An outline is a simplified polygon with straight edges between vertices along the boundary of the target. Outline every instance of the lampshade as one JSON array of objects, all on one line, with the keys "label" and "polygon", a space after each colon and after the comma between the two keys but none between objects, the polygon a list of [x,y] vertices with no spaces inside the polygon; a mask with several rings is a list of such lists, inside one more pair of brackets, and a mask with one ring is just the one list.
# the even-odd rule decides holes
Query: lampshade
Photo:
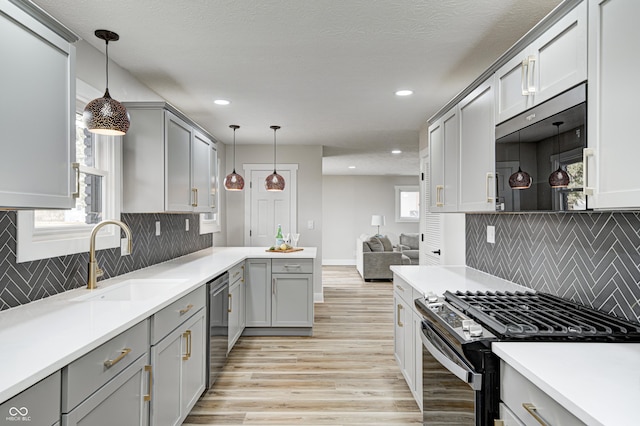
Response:
[{"label": "lampshade", "polygon": [[235,166],[235,131],[241,126],[235,125],[228,126],[233,129],[233,172],[225,177],[224,184],[226,190],[233,191],[239,191],[243,190],[244,186],[244,180],[242,176],[236,173]]},{"label": "lampshade", "polygon": [[[552,188],[564,188],[568,187],[570,180],[569,176],[565,170],[562,170],[561,166],[559,165],[557,170],[551,173],[548,180],[549,184]],[[559,128],[564,122],[554,122],[553,125],[556,126],[557,130],[556,142],[558,151],[558,161],[560,164],[559,132]]]},{"label": "lampshade", "polygon": [[276,131],[281,127],[273,125],[269,127],[274,130],[274,172],[265,179],[265,187],[267,191],[283,191],[285,187],[285,181],[283,177],[277,173],[276,168]]},{"label": "lampshade", "polygon": [[509,186],[513,189],[519,190],[523,189],[527,189],[531,187],[532,180],[531,176],[526,172],[522,171],[520,167],[519,167],[518,171],[512,174],[509,178]]},{"label": "lampshade", "polygon": [[125,107],[119,102],[111,98],[108,87],[108,66],[109,62],[108,51],[108,47],[109,41],[115,41],[119,40],[119,34],[106,30],[96,30],[95,35],[106,42],[106,89],[103,97],[95,99],[88,103],[83,112],[83,120],[88,130],[93,133],[108,135],[124,135],[128,131],[130,124],[130,120],[129,115]]},{"label": "lampshade", "polygon": [[385,216],[381,215],[372,215],[371,222],[371,226],[384,226],[385,224]]}]

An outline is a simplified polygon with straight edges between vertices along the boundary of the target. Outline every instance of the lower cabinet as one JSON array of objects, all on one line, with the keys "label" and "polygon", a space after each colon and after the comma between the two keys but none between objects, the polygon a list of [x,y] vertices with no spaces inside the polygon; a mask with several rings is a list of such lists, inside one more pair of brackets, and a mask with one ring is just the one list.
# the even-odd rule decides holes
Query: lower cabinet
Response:
[{"label": "lower cabinet", "polygon": [[25,424],[49,426],[58,425],[60,420],[61,382],[61,373],[58,371],[37,383],[8,400],[0,404],[0,424],[4,425],[17,424]]},{"label": "lower cabinet", "polygon": [[[180,425],[205,390],[206,368],[206,334],[205,285],[175,302],[154,315],[152,325],[152,335],[155,336],[151,348],[151,364],[153,368],[153,376],[150,423],[157,426]],[[168,328],[172,330],[163,337],[157,332],[157,328]]]},{"label": "lower cabinet", "polygon": [[230,286],[229,290],[228,313],[228,352],[230,352],[244,330],[245,324],[245,289],[244,280],[238,280]]}]

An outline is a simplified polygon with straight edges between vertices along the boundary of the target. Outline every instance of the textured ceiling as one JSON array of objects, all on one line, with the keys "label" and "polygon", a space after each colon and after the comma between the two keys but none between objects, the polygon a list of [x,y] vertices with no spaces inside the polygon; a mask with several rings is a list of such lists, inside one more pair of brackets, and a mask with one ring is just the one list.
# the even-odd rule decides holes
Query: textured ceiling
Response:
[{"label": "textured ceiling", "polygon": [[[94,29],[105,28],[120,33],[120,42],[110,46],[110,58],[207,129],[225,144],[233,140],[228,124],[239,124],[237,144],[272,143],[271,124],[283,126],[278,133],[278,144],[324,145],[323,173],[328,174],[390,174],[413,175],[418,173],[418,130],[427,119],[471,82],[556,5],[560,0],[163,0],[34,0],[37,4],[98,49],[104,52],[104,43],[93,35]],[[411,88],[415,95],[403,98],[394,95],[395,90]],[[213,99],[227,98],[233,103],[225,107],[214,105]],[[404,152],[393,156],[388,152],[396,147]],[[117,100],[118,88],[112,86],[111,93]]]}]

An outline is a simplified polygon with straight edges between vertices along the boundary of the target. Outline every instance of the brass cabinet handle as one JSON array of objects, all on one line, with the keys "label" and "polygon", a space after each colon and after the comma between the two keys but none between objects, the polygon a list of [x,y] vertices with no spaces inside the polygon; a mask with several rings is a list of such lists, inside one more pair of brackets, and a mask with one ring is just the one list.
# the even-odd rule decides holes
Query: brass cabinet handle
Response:
[{"label": "brass cabinet handle", "polygon": [[532,55],[528,57],[527,76],[527,90],[529,94],[533,94],[536,92],[536,88],[534,82],[536,56]]},{"label": "brass cabinet handle", "polygon": [[405,291],[404,288],[398,285],[396,285],[396,288],[401,291],[403,292]]},{"label": "brass cabinet handle", "polygon": [[231,313],[232,311],[232,295],[230,292],[228,295],[228,313]]},{"label": "brass cabinet handle", "polygon": [[489,203],[494,201],[494,198],[490,196],[490,186],[489,181],[494,178],[494,176],[492,172],[487,172],[486,175],[486,197],[487,201],[485,202]]},{"label": "brass cabinet handle", "polygon": [[187,306],[179,311],[180,315],[183,315],[190,311],[194,306],[193,304],[188,304]]},{"label": "brass cabinet handle", "polygon": [[244,270],[245,268],[243,264],[241,267],[241,268],[243,272],[243,276],[242,277],[241,282],[244,282]]},{"label": "brass cabinet handle", "polygon": [[276,278],[272,278],[272,295],[275,295],[276,293]]},{"label": "brass cabinet handle", "polygon": [[80,196],[80,165],[78,162],[74,162],[73,164],[72,162],[72,167],[76,172],[76,191],[72,194],[72,198],[79,198]]},{"label": "brass cabinet handle", "polygon": [[505,425],[504,421],[500,419],[496,419],[495,421],[494,419],[494,426],[505,426]]},{"label": "brass cabinet handle", "polygon": [[398,307],[397,312],[397,324],[399,327],[403,327],[405,325],[401,322],[400,317],[400,312],[403,308],[404,307],[400,304],[398,304],[397,307]]},{"label": "brass cabinet handle", "polygon": [[152,385],[153,379],[152,366],[150,365],[145,365],[144,367],[144,371],[149,373],[148,392],[148,394],[144,395],[144,401],[151,401],[152,393]]},{"label": "brass cabinet handle", "polygon": [[112,360],[108,360],[104,361],[104,367],[109,368],[121,361],[124,357],[132,351],[133,350],[129,348],[125,348],[120,351],[121,352],[119,356]]},{"label": "brass cabinet handle", "polygon": [[595,153],[594,148],[583,148],[583,178],[584,186],[583,191],[585,195],[589,196],[593,196],[595,192],[593,187],[590,187],[589,184],[591,182],[590,175],[590,171],[588,165],[588,158],[593,157]]},{"label": "brass cabinet handle", "polygon": [[193,197],[192,206],[193,207],[197,207],[198,205],[198,201],[197,203],[198,197],[198,189],[196,188],[192,188]]},{"label": "brass cabinet handle", "polygon": [[529,57],[527,57],[522,60],[521,67],[521,90],[522,96],[528,96],[529,94],[528,90],[527,89],[527,84],[529,72],[528,64],[529,66]]},{"label": "brass cabinet handle", "polygon": [[189,360],[191,356],[191,340],[192,342],[191,334],[191,330],[186,330],[183,334],[184,339],[185,337],[186,343],[186,347],[187,345],[186,352],[181,359],[185,360]]},{"label": "brass cabinet handle", "polygon": [[534,404],[530,403],[523,403],[522,405],[525,410],[532,416],[533,416],[538,423],[543,426],[549,426],[551,425],[538,414],[537,409]]},{"label": "brass cabinet handle", "polygon": [[444,189],[444,186],[442,185],[436,185],[436,207],[443,207],[444,205],[443,199],[442,201],[440,198],[440,194],[443,193]]}]

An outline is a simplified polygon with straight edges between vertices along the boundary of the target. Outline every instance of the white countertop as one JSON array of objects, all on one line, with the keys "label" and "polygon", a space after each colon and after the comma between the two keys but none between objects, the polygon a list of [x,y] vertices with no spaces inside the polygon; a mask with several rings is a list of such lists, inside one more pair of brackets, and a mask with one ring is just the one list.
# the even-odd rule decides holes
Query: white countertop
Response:
[{"label": "white countertop", "polygon": [[[250,258],[316,258],[317,248],[308,246],[301,251],[289,253],[266,252],[263,247],[221,247],[205,249],[176,259],[99,282],[97,290],[76,289],[0,312],[0,340],[2,347],[0,354],[0,404],[141,321],[244,260]],[[155,298],[134,302],[112,301],[71,301],[79,296],[115,285],[129,279],[151,278],[166,279],[177,278],[186,280]]]},{"label": "white countertop", "polygon": [[592,343],[505,342],[492,344],[492,351],[587,425],[630,425],[639,423],[638,405],[640,401],[640,344],[630,343]]},{"label": "white countertop", "polygon": [[[492,345],[492,351],[587,425],[626,425],[637,424],[640,417],[637,406],[640,401],[640,344],[630,343],[619,343],[500,342]],[[516,284],[464,266],[403,266],[391,266],[393,272],[423,294],[430,292],[441,295],[446,291],[498,291],[531,290]]]}]

